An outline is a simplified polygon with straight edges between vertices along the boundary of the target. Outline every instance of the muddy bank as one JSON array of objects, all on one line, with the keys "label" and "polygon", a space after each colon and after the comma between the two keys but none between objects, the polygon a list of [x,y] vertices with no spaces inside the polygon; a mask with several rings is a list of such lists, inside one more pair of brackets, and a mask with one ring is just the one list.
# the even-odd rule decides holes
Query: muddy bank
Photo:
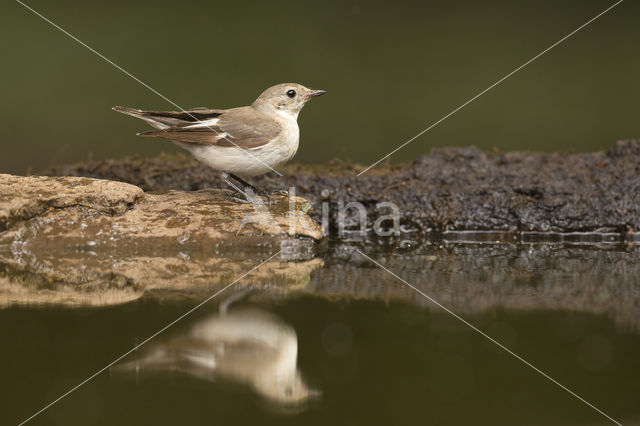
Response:
[{"label": "muddy bank", "polygon": [[[469,244],[474,234],[468,234],[464,242],[453,239],[427,240],[406,245],[372,241],[353,243],[326,241],[318,245],[313,237],[319,237],[320,227],[304,214],[304,200],[294,204],[293,212],[278,205],[268,206],[270,214],[283,220],[292,216],[299,219],[297,233],[289,235],[289,221],[259,229],[259,223],[247,224],[245,230],[238,219],[255,213],[254,207],[227,199],[229,192],[216,190],[145,192],[135,186],[119,182],[81,178],[28,178],[2,175],[0,209],[0,307],[39,304],[98,306],[126,303],[145,296],[169,302],[181,299],[200,301],[235,282],[229,298],[237,291],[246,291],[246,297],[278,302],[291,297],[309,296],[348,301],[352,299],[398,301],[436,309],[435,305],[357,252],[361,250],[453,311],[471,315],[497,309],[532,310],[570,310],[608,315],[619,324],[640,330],[640,248],[635,244],[598,243],[598,247],[566,244],[521,244]],[[502,233],[484,234],[498,239]]]},{"label": "muddy bank", "polygon": [[[482,230],[498,230],[510,233],[539,232],[584,232],[613,233],[623,239],[627,233],[640,229],[640,141],[620,141],[607,152],[570,154],[558,153],[487,153],[474,148],[450,148],[438,149],[405,165],[377,167],[359,176],[362,166],[337,162],[321,166],[306,167],[293,165],[283,169],[284,178],[272,174],[252,180],[255,184],[267,189],[296,188],[296,194],[311,201],[313,217],[319,221],[325,220],[332,236],[338,236],[340,223],[344,230],[361,229],[355,209],[348,210],[340,219],[340,206],[350,202],[357,202],[363,206],[368,216],[367,229],[371,228],[376,219],[390,214],[390,209],[375,207],[381,202],[391,202],[398,206],[400,222],[395,229],[390,219],[382,224],[403,234],[426,236],[451,231]],[[74,165],[53,167],[44,172],[49,175],[87,176],[129,182],[145,190],[194,190],[223,187],[215,172],[186,155],[142,159],[137,158],[97,161]]]},{"label": "muddy bank", "polygon": [[[485,153],[473,148],[437,150],[406,165],[384,166],[357,177],[359,166],[340,163],[314,167],[289,166],[284,177],[268,175],[254,181],[268,190],[295,186],[296,195],[310,199],[312,217],[327,224],[335,238],[316,245],[321,229],[304,214],[308,206],[302,201],[294,210],[310,228],[294,238],[284,229],[270,237],[248,223],[247,234],[238,240],[237,229],[221,228],[204,214],[213,212],[226,219],[230,209],[254,209],[230,199],[231,193],[210,188],[223,187],[216,174],[188,156],[162,156],[157,158],[109,160],[51,169],[47,173],[107,178],[100,185],[125,185],[127,192],[86,190],[82,203],[62,196],[38,202],[33,193],[0,217],[5,251],[0,250],[0,305],[39,303],[72,304],[121,303],[141,297],[200,298],[212,294],[281,249],[278,256],[242,281],[239,287],[252,288],[252,297],[279,299],[299,294],[341,299],[396,300],[429,307],[429,302],[353,251],[360,248],[455,311],[471,314],[493,309],[571,309],[609,315],[619,323],[639,328],[640,261],[635,230],[640,229],[640,142],[621,142],[607,152],[579,154]],[[340,206],[350,202],[358,202],[368,215],[369,225],[386,212],[376,208],[381,201],[398,205],[400,235],[395,239],[367,239],[365,243],[348,241],[356,234],[345,232],[360,227],[352,214],[339,215]],[[167,238],[147,238],[139,225],[148,221],[152,204],[165,205],[156,218]],[[133,244],[113,232],[134,232],[147,243]],[[64,246],[48,235],[51,218],[56,218],[56,232],[62,232]],[[69,215],[85,215],[90,221],[59,220]],[[478,241],[510,242],[499,246],[475,246]],[[595,243],[600,248],[571,248],[571,244]],[[103,220],[120,222],[116,231],[101,224]],[[291,212],[276,208],[273,214],[287,216]],[[530,245],[542,241],[552,241],[559,245]],[[77,188],[91,181],[79,176]],[[210,232],[222,232],[216,242]],[[345,234],[335,233],[342,222]],[[49,191],[67,196],[67,190]],[[206,209],[193,207],[207,202]],[[130,224],[123,218],[131,214]]]}]

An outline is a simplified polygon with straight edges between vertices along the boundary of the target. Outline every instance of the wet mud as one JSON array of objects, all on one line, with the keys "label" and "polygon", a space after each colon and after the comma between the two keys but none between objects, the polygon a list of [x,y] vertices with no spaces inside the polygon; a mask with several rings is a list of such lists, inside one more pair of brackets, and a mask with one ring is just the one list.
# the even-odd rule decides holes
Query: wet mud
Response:
[{"label": "wet mud", "polygon": [[[345,231],[362,229],[357,209],[343,209],[348,203],[355,202],[363,206],[367,213],[366,230],[370,234],[376,219],[389,214],[389,208],[379,206],[386,201],[399,207],[399,223],[396,227],[390,219],[383,223],[396,236],[417,235],[421,237],[459,231],[501,231],[518,237],[527,233],[582,233],[613,234],[619,241],[640,228],[640,140],[619,141],[606,152],[584,153],[535,153],[529,152],[487,153],[472,147],[437,149],[407,164],[378,166],[359,176],[364,166],[337,161],[319,166],[292,165],[282,169],[284,176],[280,177],[272,173],[252,180],[253,184],[268,190],[295,188],[296,194],[310,200],[312,217],[328,226],[330,237],[345,239]],[[43,173],[53,176],[87,176],[128,182],[148,191],[173,189],[186,191],[223,187],[215,172],[186,155],[164,155],[156,158],[126,158],[52,167]]]}]

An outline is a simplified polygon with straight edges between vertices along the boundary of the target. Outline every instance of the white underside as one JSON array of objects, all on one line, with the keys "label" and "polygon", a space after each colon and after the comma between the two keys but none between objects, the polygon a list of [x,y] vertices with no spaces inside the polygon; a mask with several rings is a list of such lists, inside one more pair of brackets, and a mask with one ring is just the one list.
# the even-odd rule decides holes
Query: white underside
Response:
[{"label": "white underside", "polygon": [[282,112],[281,116],[284,128],[280,136],[265,145],[247,150],[235,147],[199,146],[176,142],[180,146],[186,149],[200,161],[216,170],[235,174],[241,177],[250,177],[267,173],[289,160],[295,155],[299,144],[299,130],[296,117]]}]

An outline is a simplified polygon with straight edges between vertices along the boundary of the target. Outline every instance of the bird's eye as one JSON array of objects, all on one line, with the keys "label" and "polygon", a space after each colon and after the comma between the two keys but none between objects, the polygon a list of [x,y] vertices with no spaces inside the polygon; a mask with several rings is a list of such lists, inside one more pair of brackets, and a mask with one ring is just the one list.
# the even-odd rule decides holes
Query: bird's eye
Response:
[{"label": "bird's eye", "polygon": [[288,97],[293,98],[297,95],[296,94],[295,90],[290,89],[290,90],[287,91],[286,94]]}]

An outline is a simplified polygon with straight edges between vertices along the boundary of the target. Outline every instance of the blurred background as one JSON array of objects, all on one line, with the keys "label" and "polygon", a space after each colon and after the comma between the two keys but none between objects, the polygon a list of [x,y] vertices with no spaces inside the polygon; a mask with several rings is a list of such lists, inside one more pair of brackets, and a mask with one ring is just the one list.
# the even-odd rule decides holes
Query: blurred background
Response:
[{"label": "blurred background", "polygon": [[[408,1],[240,2],[140,0],[99,2],[26,0],[29,5],[182,107],[227,108],[249,104],[266,88],[279,82],[296,82],[329,91],[327,95],[312,102],[300,115],[301,143],[295,162],[320,163],[336,157],[362,163],[372,163],[614,3],[614,0],[460,1]],[[640,136],[638,105],[640,101],[639,2],[626,1],[601,18],[394,155],[392,161],[407,161],[436,147],[474,145],[486,150],[587,151],[606,149],[617,140]],[[136,138],[135,133],[148,128],[143,122],[111,112],[111,106],[122,105],[150,109],[174,109],[171,105],[14,1],[0,5],[2,66],[0,83],[2,111],[0,172],[21,173],[36,172],[52,164],[129,155],[149,156],[181,150],[167,141]]]}]

